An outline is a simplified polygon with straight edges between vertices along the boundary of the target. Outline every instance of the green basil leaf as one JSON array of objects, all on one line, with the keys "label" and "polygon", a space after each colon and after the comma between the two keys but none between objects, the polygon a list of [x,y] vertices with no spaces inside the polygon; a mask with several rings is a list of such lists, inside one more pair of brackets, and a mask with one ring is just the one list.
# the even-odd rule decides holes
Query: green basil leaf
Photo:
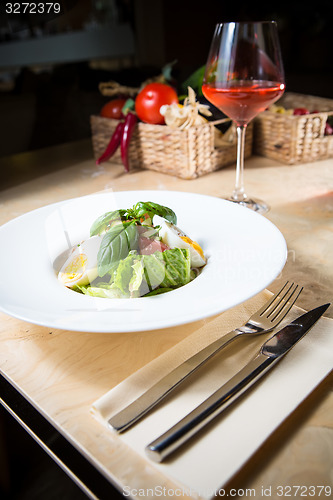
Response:
[{"label": "green basil leaf", "polygon": [[101,234],[108,226],[111,222],[118,220],[122,220],[120,219],[126,214],[126,210],[122,209],[118,210],[117,210],[110,212],[108,212],[102,215],[95,220],[92,225],[90,229],[90,236],[97,235]]},{"label": "green basil leaf", "polygon": [[139,202],[133,207],[133,211],[135,214],[136,218],[140,219],[142,217],[146,214],[148,214],[152,220],[154,215],[161,216],[169,222],[176,224],[177,222],[177,217],[173,210],[165,206],[163,206],[153,202]]},{"label": "green basil leaf", "polygon": [[124,222],[111,227],[107,233],[103,237],[97,257],[98,267],[98,273],[101,277],[108,273],[113,264],[127,257],[127,256],[131,250],[137,250],[138,246],[139,236],[136,225],[134,221]]}]

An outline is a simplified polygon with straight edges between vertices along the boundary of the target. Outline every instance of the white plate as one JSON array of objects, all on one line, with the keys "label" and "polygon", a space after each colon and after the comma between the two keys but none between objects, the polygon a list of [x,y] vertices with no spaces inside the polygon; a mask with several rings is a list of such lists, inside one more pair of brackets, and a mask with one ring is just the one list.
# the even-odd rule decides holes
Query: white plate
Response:
[{"label": "white plate", "polygon": [[[117,332],[140,331],[164,328],[191,322],[220,313],[244,301],[263,290],[277,277],[285,264],[287,252],[286,243],[281,233],[270,221],[250,210],[218,198],[190,193],[163,191],[130,191],[126,192],[104,192],[50,205],[30,212],[11,221],[0,228],[0,308],[3,312],[25,321],[53,328],[89,332]],[[178,217],[177,225],[203,248],[208,261],[201,274],[193,281],[181,288],[158,296],[133,299],[109,299],[84,296],[64,287],[57,279],[56,272],[64,261],[64,256],[68,248],[88,237],[91,224],[97,217],[105,212],[119,208],[129,208],[139,201],[153,201],[173,209]]]}]

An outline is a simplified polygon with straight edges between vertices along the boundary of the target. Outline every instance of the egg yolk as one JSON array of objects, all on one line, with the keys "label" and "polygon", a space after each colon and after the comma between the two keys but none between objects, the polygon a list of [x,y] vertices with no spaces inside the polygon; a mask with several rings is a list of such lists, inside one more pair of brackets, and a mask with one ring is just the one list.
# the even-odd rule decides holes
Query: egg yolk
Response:
[{"label": "egg yolk", "polygon": [[61,279],[65,282],[69,282],[75,280],[76,280],[82,277],[85,271],[85,268],[87,260],[87,256],[84,254],[80,254],[76,256],[75,256],[61,274]]},{"label": "egg yolk", "polygon": [[196,250],[203,259],[205,259],[204,253],[202,249],[198,243],[190,239],[189,237],[185,236],[181,236],[181,239],[185,242],[189,244],[192,248]]}]

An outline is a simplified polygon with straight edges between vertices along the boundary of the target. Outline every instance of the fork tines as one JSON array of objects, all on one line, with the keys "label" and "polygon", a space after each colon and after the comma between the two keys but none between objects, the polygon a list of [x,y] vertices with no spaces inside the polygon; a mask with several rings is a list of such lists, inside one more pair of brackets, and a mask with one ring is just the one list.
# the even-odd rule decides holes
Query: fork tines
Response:
[{"label": "fork tines", "polygon": [[[283,317],[287,314],[299,296],[303,289],[300,285],[294,283],[294,282],[290,284],[288,280],[279,292],[273,296],[270,302],[264,306],[260,313],[261,317],[263,314],[273,322],[279,320],[279,315],[283,313]],[[289,302],[289,305],[286,304]]]}]

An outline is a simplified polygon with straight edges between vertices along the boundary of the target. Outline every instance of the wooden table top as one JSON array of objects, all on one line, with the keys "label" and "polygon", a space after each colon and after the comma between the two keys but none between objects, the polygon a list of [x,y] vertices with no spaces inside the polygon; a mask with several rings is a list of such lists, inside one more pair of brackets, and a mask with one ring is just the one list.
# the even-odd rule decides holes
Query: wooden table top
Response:
[{"label": "wooden table top", "polygon": [[[146,488],[158,485],[173,486],[162,474],[110,436],[101,436],[101,426],[89,413],[91,403],[135,371],[177,343],[196,328],[195,323],[180,327],[150,333],[136,332],[125,334],[94,334],[55,330],[27,323],[0,313],[0,369],[3,376],[14,386],[81,452],[121,491],[126,486]],[[333,280],[332,252],[333,232],[333,160],[328,160],[300,165],[288,166],[266,158],[253,156],[246,161],[245,184],[249,193],[268,202],[272,209],[265,215],[282,231],[288,246],[288,259],[282,274],[270,286],[271,291],[276,291],[287,278],[298,282],[306,288],[297,304],[306,309],[332,300]],[[120,164],[110,163],[95,166],[90,140],[72,143],[0,159],[0,225],[31,210],[56,202],[112,188],[117,191],[146,189],[184,191],[217,196],[231,193],[234,184],[235,168],[231,166],[193,180],[186,180],[147,170],[133,170],[127,175]],[[281,425],[226,487],[241,488],[255,488],[257,492],[275,485],[330,485],[333,456],[333,415],[332,374],[321,384]],[[333,306],[328,309],[326,316],[333,318]]]}]

